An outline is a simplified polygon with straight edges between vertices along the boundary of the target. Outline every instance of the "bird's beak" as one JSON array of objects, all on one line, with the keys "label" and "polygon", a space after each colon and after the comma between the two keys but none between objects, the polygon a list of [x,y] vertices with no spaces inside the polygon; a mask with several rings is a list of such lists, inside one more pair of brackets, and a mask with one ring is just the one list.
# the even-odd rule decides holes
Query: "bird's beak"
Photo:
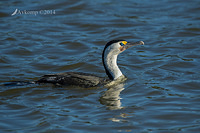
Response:
[{"label": "bird's beak", "polygon": [[142,41],[138,41],[140,42],[129,43],[129,42],[125,45],[124,45],[119,48],[121,52],[122,52],[127,49],[133,46],[140,45],[144,45],[144,42]]},{"label": "bird's beak", "polygon": [[126,49],[127,49],[133,46],[140,45],[144,45],[144,42],[142,41],[137,41],[139,42],[129,43],[129,41],[126,45],[122,46]]}]

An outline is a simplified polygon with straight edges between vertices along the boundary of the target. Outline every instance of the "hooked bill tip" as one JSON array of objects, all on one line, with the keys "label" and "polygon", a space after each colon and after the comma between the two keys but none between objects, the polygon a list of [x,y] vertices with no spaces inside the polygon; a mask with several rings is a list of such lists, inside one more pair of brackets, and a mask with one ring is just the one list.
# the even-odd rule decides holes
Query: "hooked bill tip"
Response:
[{"label": "hooked bill tip", "polygon": [[139,45],[144,45],[144,42],[142,41],[138,42],[141,44]]}]

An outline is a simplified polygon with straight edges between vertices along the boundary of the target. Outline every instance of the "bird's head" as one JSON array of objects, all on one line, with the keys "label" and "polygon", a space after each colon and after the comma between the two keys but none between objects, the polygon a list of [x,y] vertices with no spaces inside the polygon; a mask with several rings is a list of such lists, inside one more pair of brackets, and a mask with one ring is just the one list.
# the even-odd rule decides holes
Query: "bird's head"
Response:
[{"label": "bird's head", "polygon": [[108,52],[114,54],[112,55],[117,55],[129,48],[133,46],[140,45],[144,45],[144,42],[142,41],[131,43],[124,40],[113,40],[109,42],[108,42],[105,47],[104,49],[104,53],[106,51],[110,51]]},{"label": "bird's head", "polygon": [[113,40],[109,42],[108,42],[104,48],[102,56],[102,59],[105,70],[109,78],[112,80],[116,79],[122,75],[122,74],[117,65],[117,58],[118,54],[122,53],[124,51],[129,48],[133,46],[140,45],[144,45],[144,42],[142,41],[137,42],[133,43],[130,43],[124,40]]}]

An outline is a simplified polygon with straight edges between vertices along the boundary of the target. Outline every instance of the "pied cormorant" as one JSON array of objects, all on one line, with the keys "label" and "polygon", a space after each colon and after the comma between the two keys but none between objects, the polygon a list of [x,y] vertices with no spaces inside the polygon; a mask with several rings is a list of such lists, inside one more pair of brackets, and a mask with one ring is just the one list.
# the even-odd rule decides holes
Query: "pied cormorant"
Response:
[{"label": "pied cormorant", "polygon": [[84,87],[93,87],[97,86],[101,84],[106,84],[109,82],[114,81],[118,79],[120,79],[120,77],[124,77],[117,64],[117,56],[124,51],[130,47],[138,45],[144,45],[144,42],[142,41],[137,42],[133,43],[130,43],[124,40],[112,40],[105,45],[102,55],[102,59],[103,65],[105,69],[107,76],[108,74],[109,79],[102,78],[97,76],[85,73],[75,72],[69,72],[53,74],[44,75],[42,78],[35,82],[38,83],[50,83],[60,85],[74,85]]}]

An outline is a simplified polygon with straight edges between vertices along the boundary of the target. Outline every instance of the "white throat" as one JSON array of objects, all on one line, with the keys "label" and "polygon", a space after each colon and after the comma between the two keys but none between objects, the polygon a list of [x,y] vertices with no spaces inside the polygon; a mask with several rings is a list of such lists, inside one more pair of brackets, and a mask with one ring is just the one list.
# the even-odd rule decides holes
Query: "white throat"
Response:
[{"label": "white throat", "polygon": [[104,57],[104,62],[105,68],[110,79],[111,77],[114,81],[115,80],[121,76],[123,75],[118,66],[117,65],[117,57],[119,53],[119,52],[114,51],[114,49],[112,52],[112,50],[108,48],[108,49],[105,50]]}]

